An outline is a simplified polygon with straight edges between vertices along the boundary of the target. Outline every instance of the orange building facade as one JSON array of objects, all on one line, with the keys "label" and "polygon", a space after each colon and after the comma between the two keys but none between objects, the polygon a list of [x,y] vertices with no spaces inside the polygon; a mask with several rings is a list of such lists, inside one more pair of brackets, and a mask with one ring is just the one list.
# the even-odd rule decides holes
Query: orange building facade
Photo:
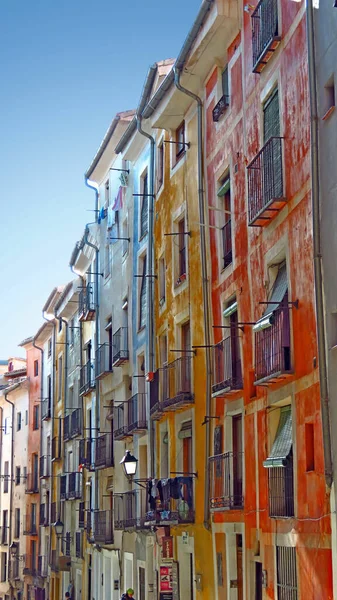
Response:
[{"label": "orange building facade", "polygon": [[325,485],[315,320],[310,179],[310,134],[309,97],[306,46],[305,2],[269,2],[265,0],[254,8],[250,4],[239,19],[237,35],[224,41],[224,52],[211,71],[205,86],[206,126],[205,151],[209,213],[213,324],[214,335],[212,396],[213,456],[209,459],[210,499],[217,598],[332,598],[332,569],[329,498]]}]

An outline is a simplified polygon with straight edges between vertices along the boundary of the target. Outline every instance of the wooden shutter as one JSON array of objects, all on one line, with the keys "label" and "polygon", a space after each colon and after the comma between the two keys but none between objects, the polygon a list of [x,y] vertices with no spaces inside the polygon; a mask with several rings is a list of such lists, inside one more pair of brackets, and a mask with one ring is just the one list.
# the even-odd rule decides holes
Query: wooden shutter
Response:
[{"label": "wooden shutter", "polygon": [[276,89],[268,99],[264,105],[264,140],[265,144],[271,137],[280,137],[280,127],[279,104],[278,89]]}]

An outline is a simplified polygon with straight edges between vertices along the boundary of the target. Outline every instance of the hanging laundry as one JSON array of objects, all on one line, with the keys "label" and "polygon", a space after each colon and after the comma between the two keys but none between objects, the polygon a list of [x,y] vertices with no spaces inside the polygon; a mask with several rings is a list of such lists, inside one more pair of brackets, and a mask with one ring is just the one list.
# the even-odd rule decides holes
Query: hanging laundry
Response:
[{"label": "hanging laundry", "polygon": [[108,229],[112,229],[112,228],[115,223],[116,218],[116,214],[115,211],[111,205],[108,208],[108,212],[107,227]]},{"label": "hanging laundry", "polygon": [[123,205],[122,201],[123,199],[123,188],[120,186],[116,197],[114,202],[112,206],[113,210],[116,211],[121,210]]}]

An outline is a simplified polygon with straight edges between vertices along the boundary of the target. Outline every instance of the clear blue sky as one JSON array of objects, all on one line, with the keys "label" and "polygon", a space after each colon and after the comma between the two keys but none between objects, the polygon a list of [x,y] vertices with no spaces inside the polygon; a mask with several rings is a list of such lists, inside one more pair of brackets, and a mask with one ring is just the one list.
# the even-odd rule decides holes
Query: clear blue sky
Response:
[{"label": "clear blue sky", "polygon": [[0,153],[2,177],[0,192],[1,221],[0,246],[1,308],[0,335],[0,358],[24,354],[17,346],[24,338],[34,334],[42,322],[41,309],[53,287],[71,279],[72,274],[68,266],[74,244],[81,237],[85,223],[93,217],[93,193],[84,186],[84,174],[116,112],[136,107],[148,68],[155,61],[176,56],[200,7],[201,0],[170,0],[166,2],[151,0],[120,2],[108,0],[0,0],[0,49],[1,81],[0,106]]}]

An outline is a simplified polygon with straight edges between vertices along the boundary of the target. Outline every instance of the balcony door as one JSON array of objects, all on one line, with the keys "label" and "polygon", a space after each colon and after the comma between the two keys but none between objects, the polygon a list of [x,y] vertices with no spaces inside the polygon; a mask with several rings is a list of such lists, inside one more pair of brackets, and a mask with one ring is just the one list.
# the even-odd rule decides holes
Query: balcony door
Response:
[{"label": "balcony door", "polygon": [[33,476],[33,484],[34,490],[38,490],[39,489],[38,472],[38,456],[37,454],[33,454],[32,458]]},{"label": "balcony door", "polygon": [[190,354],[191,344],[190,324],[191,323],[187,322],[182,325],[181,330],[181,347],[182,351],[181,366],[181,376],[180,389],[177,390],[177,392],[187,392],[190,390],[190,386],[191,374],[190,370],[191,352]]},{"label": "balcony door", "polygon": [[263,187],[264,203],[266,204],[274,198],[278,198],[282,196],[283,187],[282,174],[282,164],[281,147],[278,140],[271,139],[280,137],[280,121],[279,100],[278,89],[276,88],[264,104],[263,109],[263,122],[264,146],[269,142],[268,149],[263,156]]},{"label": "balcony door", "polygon": [[239,333],[238,324],[238,314],[237,310],[231,314],[229,318],[230,327],[231,347],[231,376],[233,388],[237,385],[241,379],[241,371],[240,348],[239,340],[238,331]]},{"label": "balcony door", "polygon": [[233,459],[233,506],[242,506],[242,496],[243,490],[242,481],[243,477],[242,454],[243,450],[242,427],[242,415],[240,414],[232,417],[232,437]]},{"label": "balcony door", "polygon": [[242,538],[242,534],[238,534],[236,537],[236,548],[237,570],[237,600],[243,600],[243,559]]}]

